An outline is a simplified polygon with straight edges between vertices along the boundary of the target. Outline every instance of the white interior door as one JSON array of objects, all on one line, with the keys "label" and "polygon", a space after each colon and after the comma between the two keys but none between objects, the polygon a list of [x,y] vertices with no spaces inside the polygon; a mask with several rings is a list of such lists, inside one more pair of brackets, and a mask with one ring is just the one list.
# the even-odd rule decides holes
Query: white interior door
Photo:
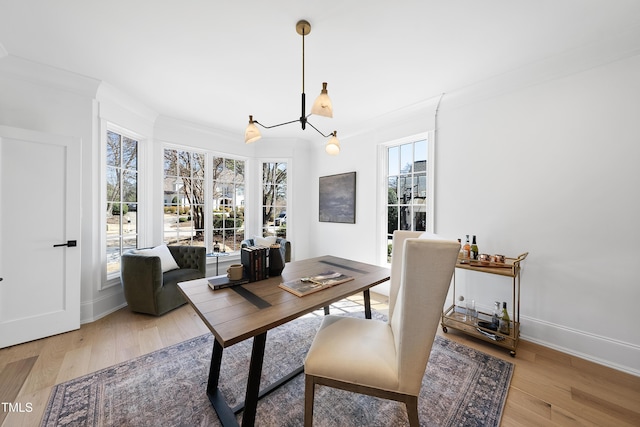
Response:
[{"label": "white interior door", "polygon": [[80,242],[81,145],[78,139],[7,127],[0,125],[0,279],[0,348],[80,328],[80,248],[76,246],[57,246],[72,241]]}]

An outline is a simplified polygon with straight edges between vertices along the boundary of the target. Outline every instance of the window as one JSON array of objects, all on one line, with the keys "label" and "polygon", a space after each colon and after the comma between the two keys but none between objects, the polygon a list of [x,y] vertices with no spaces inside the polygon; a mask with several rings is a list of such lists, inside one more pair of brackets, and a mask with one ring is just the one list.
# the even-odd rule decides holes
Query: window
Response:
[{"label": "window", "polygon": [[204,246],[211,250],[217,245],[218,251],[231,252],[239,251],[241,242],[244,238],[245,172],[245,161],[217,156],[206,153],[175,149],[164,149],[164,166],[163,241],[170,245],[183,245]]},{"label": "window", "polygon": [[204,230],[205,226],[204,204],[205,200],[205,155],[201,153],[169,149],[164,150],[164,214],[163,218],[164,230],[164,242],[171,245],[183,245],[206,246]]},{"label": "window", "polygon": [[287,201],[288,197],[287,186],[287,162],[263,162],[262,167],[262,233],[263,237],[270,236],[287,237]]},{"label": "window", "polygon": [[430,221],[431,216],[427,210],[429,206],[432,210],[432,202],[429,198],[430,194],[431,178],[427,161],[428,157],[428,138],[405,140],[394,145],[386,146],[386,180],[387,186],[386,191],[387,195],[386,212],[387,226],[386,232],[387,260],[390,256],[393,231],[398,230],[425,231],[431,228]]},{"label": "window", "polygon": [[107,276],[120,272],[120,258],[124,251],[137,247],[139,226],[137,213],[138,209],[138,141],[114,131],[108,130],[106,141],[106,261]]},{"label": "window", "polygon": [[213,214],[213,243],[218,245],[220,251],[230,252],[239,251],[241,246],[241,242],[244,238],[245,187],[244,185],[245,167],[244,161],[220,157],[213,157],[213,192],[212,196]]}]

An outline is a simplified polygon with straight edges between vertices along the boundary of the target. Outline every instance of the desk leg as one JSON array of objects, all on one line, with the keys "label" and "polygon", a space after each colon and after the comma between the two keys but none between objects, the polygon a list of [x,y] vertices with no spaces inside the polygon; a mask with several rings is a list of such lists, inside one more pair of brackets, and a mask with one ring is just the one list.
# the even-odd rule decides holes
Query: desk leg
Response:
[{"label": "desk leg", "polygon": [[207,386],[207,394],[210,402],[214,408],[223,426],[227,426],[238,425],[234,413],[229,407],[218,388],[223,351],[223,347],[215,338],[213,348],[209,376]]},{"label": "desk leg", "polygon": [[215,338],[213,348],[210,368],[209,377],[207,387],[207,392],[210,393],[216,390],[218,386],[223,350],[223,348]]},{"label": "desk leg", "polygon": [[363,291],[364,300],[365,308],[365,316],[367,319],[371,319],[372,317],[371,311],[370,292],[368,288],[367,290]]},{"label": "desk leg", "polygon": [[267,333],[265,332],[255,336],[253,340],[253,345],[249,371],[245,400],[245,404],[242,419],[242,426],[253,426],[255,421],[257,405],[260,391],[260,383]]},{"label": "desk leg", "polygon": [[258,400],[272,392],[304,371],[301,366],[261,391],[259,389],[267,334],[266,332],[254,337],[253,346],[249,370],[245,401],[231,409],[218,388],[222,360],[223,348],[218,342],[214,341],[209,377],[207,385],[207,395],[218,416],[222,426],[239,426],[235,415],[243,411],[242,426],[253,426],[255,421]]}]

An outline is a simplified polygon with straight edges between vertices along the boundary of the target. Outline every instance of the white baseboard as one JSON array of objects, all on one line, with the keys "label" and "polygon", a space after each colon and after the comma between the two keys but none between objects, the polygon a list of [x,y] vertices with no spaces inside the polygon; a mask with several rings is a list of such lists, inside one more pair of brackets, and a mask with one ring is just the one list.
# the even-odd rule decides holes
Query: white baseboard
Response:
[{"label": "white baseboard", "polygon": [[114,294],[113,294],[89,301],[85,301],[81,303],[81,316],[80,323],[84,324],[93,322],[114,312],[126,306],[127,306],[123,292],[119,292]]},{"label": "white baseboard", "polygon": [[520,320],[521,326],[521,339],[547,347],[614,369],[636,376],[640,376],[640,346],[602,336],[539,320],[521,316]]}]

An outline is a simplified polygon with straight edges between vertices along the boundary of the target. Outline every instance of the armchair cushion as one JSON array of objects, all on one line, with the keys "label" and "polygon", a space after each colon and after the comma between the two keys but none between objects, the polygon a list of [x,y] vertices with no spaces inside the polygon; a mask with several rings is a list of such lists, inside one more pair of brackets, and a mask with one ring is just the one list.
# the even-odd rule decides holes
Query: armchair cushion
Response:
[{"label": "armchair cushion", "polygon": [[172,270],[180,268],[175,259],[169,250],[167,245],[162,244],[153,248],[141,249],[136,251],[137,254],[145,256],[159,256],[161,265],[161,270],[163,273]]},{"label": "armchair cushion", "polygon": [[254,240],[255,244],[259,246],[264,246],[269,247],[272,245],[277,243],[278,237],[276,236],[268,236],[266,237],[254,236],[253,240]]}]

